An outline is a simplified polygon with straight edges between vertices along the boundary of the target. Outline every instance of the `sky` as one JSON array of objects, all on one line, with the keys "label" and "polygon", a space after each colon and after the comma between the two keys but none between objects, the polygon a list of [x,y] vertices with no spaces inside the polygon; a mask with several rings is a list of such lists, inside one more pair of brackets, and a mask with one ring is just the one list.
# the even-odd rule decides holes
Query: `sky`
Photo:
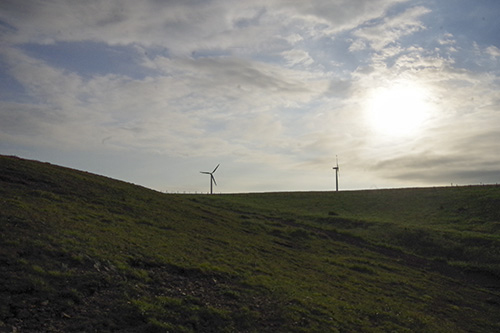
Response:
[{"label": "sky", "polygon": [[170,193],[200,193],[209,191],[210,176],[199,171],[212,171],[217,165],[215,193],[286,191],[327,191],[335,189],[335,169],[338,156],[340,190],[485,184],[500,183],[500,2],[496,0],[253,0],[241,1],[219,0],[45,0],[1,0],[0,5],[0,154],[33,159],[87,171]]}]

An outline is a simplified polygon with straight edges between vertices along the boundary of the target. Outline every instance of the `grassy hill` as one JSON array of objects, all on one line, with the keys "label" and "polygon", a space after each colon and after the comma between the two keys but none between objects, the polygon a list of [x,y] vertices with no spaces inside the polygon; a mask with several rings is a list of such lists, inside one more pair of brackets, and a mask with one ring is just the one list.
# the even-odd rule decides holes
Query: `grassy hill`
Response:
[{"label": "grassy hill", "polygon": [[369,191],[209,195],[182,195],[164,194],[120,181],[39,162],[0,155],[0,331],[39,332],[99,331],[142,332],[406,332],[424,331],[441,332],[500,332],[500,186],[380,190]]}]

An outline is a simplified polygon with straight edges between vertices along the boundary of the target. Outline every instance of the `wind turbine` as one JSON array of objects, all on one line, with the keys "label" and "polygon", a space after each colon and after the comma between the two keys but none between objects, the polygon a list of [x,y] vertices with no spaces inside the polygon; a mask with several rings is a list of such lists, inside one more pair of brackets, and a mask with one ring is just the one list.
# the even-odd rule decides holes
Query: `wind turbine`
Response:
[{"label": "wind turbine", "polygon": [[213,194],[213,184],[217,185],[215,178],[213,175],[218,168],[220,164],[218,164],[212,172],[201,172],[199,173],[205,174],[209,174],[210,176],[210,194]]},{"label": "wind turbine", "polygon": [[331,169],[334,169],[335,170],[336,176],[336,191],[340,190],[338,188],[338,177],[339,171],[338,158],[336,155],[336,166]]}]

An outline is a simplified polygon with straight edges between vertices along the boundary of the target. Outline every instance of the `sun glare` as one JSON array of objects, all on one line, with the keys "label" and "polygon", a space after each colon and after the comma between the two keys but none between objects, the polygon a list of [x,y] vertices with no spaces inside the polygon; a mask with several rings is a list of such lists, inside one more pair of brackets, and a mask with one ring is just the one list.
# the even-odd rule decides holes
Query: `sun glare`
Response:
[{"label": "sun glare", "polygon": [[431,111],[431,105],[428,100],[428,95],[424,89],[418,85],[413,83],[406,84],[397,84],[390,87],[378,88],[368,97],[366,105],[366,116],[369,126],[378,133],[389,136],[406,136],[415,135],[423,126]]}]

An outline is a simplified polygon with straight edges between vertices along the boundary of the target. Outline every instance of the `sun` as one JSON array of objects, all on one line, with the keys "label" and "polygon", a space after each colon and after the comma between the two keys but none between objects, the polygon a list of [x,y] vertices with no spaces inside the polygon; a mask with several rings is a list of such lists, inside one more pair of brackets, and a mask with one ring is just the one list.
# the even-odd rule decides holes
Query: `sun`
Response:
[{"label": "sun", "polygon": [[428,92],[421,86],[415,83],[398,83],[391,86],[375,89],[366,100],[366,119],[370,127],[379,134],[396,137],[416,135],[422,129],[425,122],[431,113],[431,105]]}]

